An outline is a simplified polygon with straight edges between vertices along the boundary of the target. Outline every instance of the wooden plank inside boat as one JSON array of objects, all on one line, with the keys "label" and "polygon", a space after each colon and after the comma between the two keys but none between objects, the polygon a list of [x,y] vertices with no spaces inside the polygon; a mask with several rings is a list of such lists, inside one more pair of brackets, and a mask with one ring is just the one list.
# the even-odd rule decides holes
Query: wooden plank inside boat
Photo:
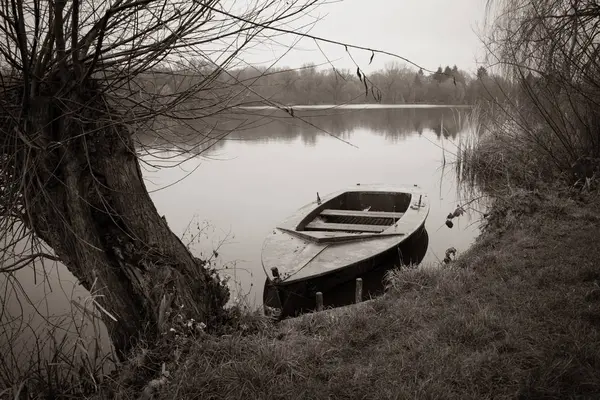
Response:
[{"label": "wooden plank inside boat", "polygon": [[385,218],[400,219],[405,213],[395,212],[371,211],[345,210],[339,209],[324,209],[321,213],[321,215],[326,216],[343,216],[364,217],[381,218]]},{"label": "wooden plank inside boat", "polygon": [[315,220],[309,223],[306,227],[308,229],[335,231],[363,232],[380,233],[387,228],[387,226],[377,225],[353,224],[329,223],[324,222]]}]

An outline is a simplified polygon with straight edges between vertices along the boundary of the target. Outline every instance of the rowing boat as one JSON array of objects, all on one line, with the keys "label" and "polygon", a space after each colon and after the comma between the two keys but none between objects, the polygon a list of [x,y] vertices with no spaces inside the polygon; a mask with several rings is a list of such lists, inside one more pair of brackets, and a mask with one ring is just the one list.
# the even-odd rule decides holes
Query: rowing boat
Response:
[{"label": "rowing boat", "polygon": [[[263,268],[267,276],[263,298],[266,307],[278,309],[283,316],[295,314],[301,309],[314,304],[314,295],[317,291],[326,292],[385,263],[390,263],[390,259],[403,260],[401,250],[416,236],[422,233],[429,210],[427,194],[417,186],[366,185],[358,184],[321,197],[317,192],[316,200],[301,208],[275,227],[264,241],[261,257]],[[302,299],[306,299],[304,306],[298,306]]]}]

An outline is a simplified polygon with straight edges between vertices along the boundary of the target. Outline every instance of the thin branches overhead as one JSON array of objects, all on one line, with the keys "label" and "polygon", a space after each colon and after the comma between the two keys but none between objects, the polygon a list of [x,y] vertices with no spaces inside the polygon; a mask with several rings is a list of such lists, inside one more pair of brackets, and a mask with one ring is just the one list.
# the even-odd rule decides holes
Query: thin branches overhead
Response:
[{"label": "thin branches overhead", "polygon": [[[198,320],[219,319],[229,292],[183,245],[159,216],[143,182],[140,165],[154,151],[152,143],[166,143],[179,159],[194,157],[228,136],[228,132],[246,124],[240,106],[250,94],[295,116],[292,111],[257,93],[253,88],[259,77],[270,73],[273,64],[254,77],[235,76],[235,65],[244,64],[244,51],[286,34],[344,46],[352,59],[349,48],[370,51],[372,60],[376,52],[417,64],[391,53],[309,35],[307,30],[316,19],[310,15],[321,0],[257,0],[246,2],[227,0],[0,0],[0,224],[2,272],[12,273],[42,260],[61,261],[88,291],[98,283],[99,303],[113,317],[105,320],[116,348],[123,354],[129,350],[133,340],[144,328],[158,324],[157,306],[169,307],[176,302]],[[381,92],[357,64],[356,72],[365,94],[381,99]],[[241,116],[238,126],[224,126],[218,117],[224,114]]]}]

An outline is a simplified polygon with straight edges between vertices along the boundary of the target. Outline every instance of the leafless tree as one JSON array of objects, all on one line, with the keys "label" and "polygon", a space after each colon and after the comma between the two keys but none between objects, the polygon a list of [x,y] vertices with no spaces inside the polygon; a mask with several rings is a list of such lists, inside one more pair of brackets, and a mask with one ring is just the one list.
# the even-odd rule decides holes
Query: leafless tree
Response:
[{"label": "leafless tree", "polygon": [[[241,50],[269,37],[264,29],[282,29],[317,5],[317,0],[259,0],[244,4],[215,0],[0,0],[0,61],[1,69],[0,102],[0,201],[1,235],[6,239],[2,270],[8,273],[45,258],[60,260],[87,290],[94,286],[111,339],[120,357],[128,352],[143,332],[151,339],[163,330],[171,310],[175,308],[210,326],[220,320],[229,293],[218,277],[193,256],[158,213],[144,185],[140,166],[148,149],[140,138],[156,137],[186,154],[194,144],[206,147],[226,134],[206,121],[242,101],[227,80],[227,67],[238,61]],[[185,140],[187,145],[178,149],[174,143]],[[13,256],[15,247],[21,247],[20,257]],[[176,124],[190,129],[169,129]]]},{"label": "leafless tree", "polygon": [[486,43],[490,56],[490,63],[498,67],[511,82],[520,88],[519,93],[509,93],[510,104],[505,105],[509,118],[526,139],[540,151],[540,157],[547,159],[556,170],[567,170],[571,164],[582,157],[600,157],[600,116],[598,109],[600,98],[600,4],[591,0],[488,0],[489,29]]}]

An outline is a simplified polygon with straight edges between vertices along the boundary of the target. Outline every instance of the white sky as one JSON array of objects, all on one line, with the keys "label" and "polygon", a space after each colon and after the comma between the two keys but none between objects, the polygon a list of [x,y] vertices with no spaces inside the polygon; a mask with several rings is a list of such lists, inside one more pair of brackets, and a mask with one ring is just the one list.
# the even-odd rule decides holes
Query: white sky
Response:
[{"label": "white sky", "polygon": [[[313,35],[357,45],[379,49],[400,55],[428,69],[434,70],[439,66],[456,65],[461,69],[474,72],[483,56],[483,49],[478,37],[484,20],[485,0],[333,0],[318,8],[308,16],[294,23],[294,27],[308,23],[318,17],[323,17],[308,33]],[[305,38],[277,64],[280,66],[298,67],[307,62],[319,64],[327,61],[312,40]],[[255,64],[270,64],[285,51],[283,46],[271,41],[266,45],[254,48],[243,56],[245,61]],[[376,54],[372,64],[368,65],[371,52],[351,50],[352,58],[367,72],[382,68],[395,58]],[[355,65],[341,46],[320,43],[321,48],[336,67],[355,69]],[[293,37],[276,37],[276,42],[289,44]]]}]

